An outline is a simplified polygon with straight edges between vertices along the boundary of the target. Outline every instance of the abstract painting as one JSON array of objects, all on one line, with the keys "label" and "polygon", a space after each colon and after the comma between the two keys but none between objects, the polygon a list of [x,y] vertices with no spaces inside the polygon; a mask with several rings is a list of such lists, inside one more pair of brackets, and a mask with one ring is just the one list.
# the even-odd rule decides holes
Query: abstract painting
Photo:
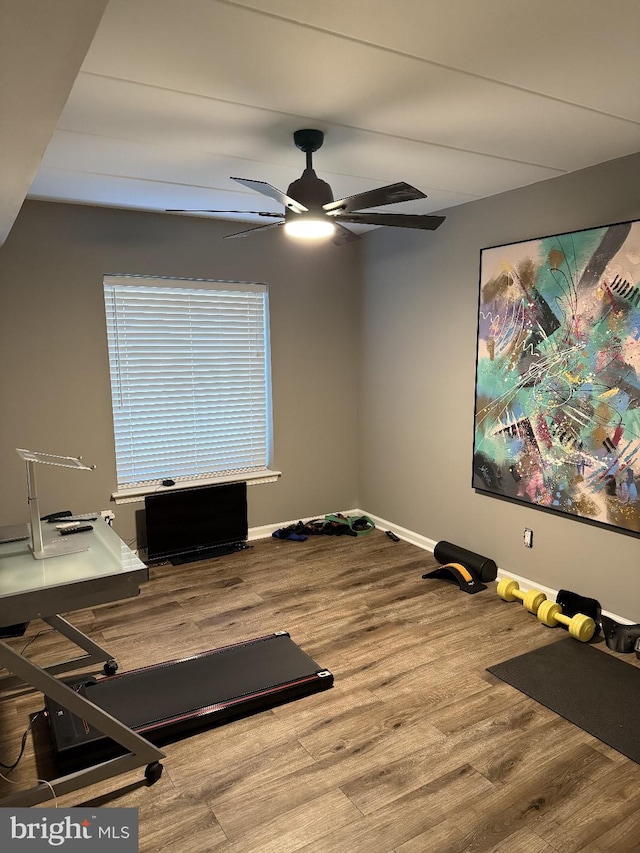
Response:
[{"label": "abstract painting", "polygon": [[640,229],[640,220],[582,230],[486,249],[481,251],[476,378],[473,488],[626,531],[640,533]]}]

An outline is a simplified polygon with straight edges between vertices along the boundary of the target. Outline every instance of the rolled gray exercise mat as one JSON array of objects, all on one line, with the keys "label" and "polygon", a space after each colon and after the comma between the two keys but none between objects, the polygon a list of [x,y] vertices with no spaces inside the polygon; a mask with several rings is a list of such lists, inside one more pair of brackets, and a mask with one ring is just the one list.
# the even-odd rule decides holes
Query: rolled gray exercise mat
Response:
[{"label": "rolled gray exercise mat", "polygon": [[452,543],[445,541],[439,541],[434,548],[434,556],[441,564],[452,563],[460,563],[470,569],[484,582],[489,582],[495,580],[497,573],[497,564],[491,559],[465,549]]}]

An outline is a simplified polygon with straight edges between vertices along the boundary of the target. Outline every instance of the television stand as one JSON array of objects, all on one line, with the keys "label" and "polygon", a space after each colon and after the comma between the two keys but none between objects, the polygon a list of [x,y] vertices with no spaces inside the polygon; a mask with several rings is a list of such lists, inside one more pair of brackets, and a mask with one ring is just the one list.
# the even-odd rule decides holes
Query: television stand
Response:
[{"label": "television stand", "polygon": [[192,552],[173,556],[169,558],[170,562],[173,566],[183,565],[188,563],[216,558],[240,551],[252,547],[243,541],[241,541],[197,550]]}]

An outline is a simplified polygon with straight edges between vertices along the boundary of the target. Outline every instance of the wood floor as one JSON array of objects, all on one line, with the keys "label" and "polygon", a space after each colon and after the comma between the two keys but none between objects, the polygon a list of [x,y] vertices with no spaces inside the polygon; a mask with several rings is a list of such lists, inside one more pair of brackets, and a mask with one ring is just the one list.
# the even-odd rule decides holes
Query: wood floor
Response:
[{"label": "wood floor", "polygon": [[[141,770],[58,799],[59,806],[126,806],[140,809],[140,851],[244,853],[457,853],[464,851],[595,853],[640,851],[640,767],[485,671],[488,666],[564,637],[561,629],[547,629],[519,605],[500,601],[493,585],[478,595],[467,595],[446,582],[420,579],[436,563],[430,554],[406,543],[394,543],[378,530],[359,538],[315,536],[303,543],[264,539],[245,552],[182,567],[158,566],[138,598],[71,614],[71,621],[110,650],[124,670],[283,630],[336,679],[332,689],[193,736],[167,747],[163,778],[150,788],[141,783]],[[29,713],[42,708],[42,696],[32,694],[0,700],[0,760],[8,764],[17,754]],[[73,650],[54,633],[43,633],[27,650],[38,663],[54,662]],[[32,738],[12,778],[28,788],[37,776]],[[11,641],[17,649],[46,625],[35,622],[24,639]],[[639,666],[634,655],[618,656],[631,666]],[[0,793],[10,787],[0,779]]]}]

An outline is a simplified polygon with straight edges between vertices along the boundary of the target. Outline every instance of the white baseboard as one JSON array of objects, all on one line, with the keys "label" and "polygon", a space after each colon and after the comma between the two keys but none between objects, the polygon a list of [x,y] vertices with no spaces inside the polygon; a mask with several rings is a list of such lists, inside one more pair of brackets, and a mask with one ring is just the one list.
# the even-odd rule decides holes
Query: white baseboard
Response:
[{"label": "white baseboard", "polygon": [[420,548],[432,553],[438,540],[433,540],[429,538],[377,516],[358,509],[348,514],[366,515],[374,521],[376,527],[385,531],[390,530],[394,533],[401,539],[415,545]]},{"label": "white baseboard", "polygon": [[[517,581],[521,590],[527,591],[533,588],[542,592],[546,595],[548,599],[555,601],[558,593],[558,590],[541,585],[526,578],[513,573],[505,571],[499,568],[498,571],[498,579],[507,578],[512,579]],[[610,612],[603,609],[602,613],[606,616],[621,624],[634,624],[629,620],[616,614]]]},{"label": "white baseboard", "polygon": [[[293,520],[286,521],[275,524],[271,524],[250,528],[248,532],[248,542],[271,537],[274,531],[284,528],[297,523],[301,521],[305,523],[315,519],[322,518],[328,513],[318,515],[300,518]],[[363,515],[362,511],[356,510],[337,511],[346,516]]]},{"label": "white baseboard", "polygon": [[[398,537],[425,550],[433,552],[436,541],[419,534],[374,515],[360,509],[355,509],[338,511],[347,516],[361,516],[365,515],[372,519],[378,529],[393,531]],[[295,524],[299,521],[308,522],[315,518],[323,518],[325,515],[320,515],[250,528],[248,532],[248,540],[252,541],[270,537],[274,531]]]},{"label": "white baseboard", "polygon": [[[394,532],[400,539],[432,553],[439,540],[434,540],[360,509],[342,511],[342,515],[355,516],[365,515],[373,520],[377,528]],[[504,570],[498,567],[497,579],[509,578],[517,581],[521,589],[525,591],[534,588],[542,592],[551,600],[555,601],[559,590],[544,586],[512,572]],[[308,518],[271,525],[267,525],[250,529],[248,539],[253,540],[270,537],[275,530],[294,524],[299,520],[306,521],[323,516],[313,516]],[[629,620],[603,609],[602,613],[617,622],[623,624],[634,624]]]}]

